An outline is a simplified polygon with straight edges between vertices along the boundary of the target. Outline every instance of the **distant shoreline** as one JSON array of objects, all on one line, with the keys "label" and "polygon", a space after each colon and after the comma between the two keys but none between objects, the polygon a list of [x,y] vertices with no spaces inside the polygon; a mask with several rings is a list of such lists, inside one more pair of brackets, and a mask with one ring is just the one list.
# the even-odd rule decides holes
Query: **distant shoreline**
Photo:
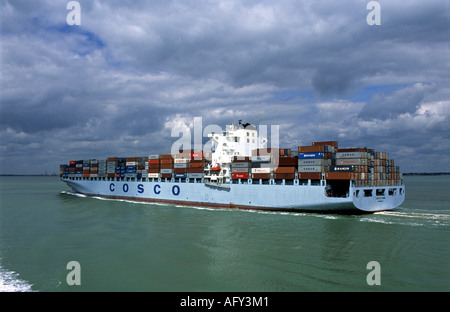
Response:
[{"label": "distant shoreline", "polygon": [[55,174],[0,174],[0,176],[41,176],[56,177],[59,175]]},{"label": "distant shoreline", "polygon": [[[446,175],[450,175],[450,172],[433,172],[417,173],[413,173],[409,172],[411,173],[403,173],[403,176],[435,176]],[[59,176],[56,174],[0,174],[0,176],[45,176],[52,177]]]},{"label": "distant shoreline", "polygon": [[428,176],[445,175],[450,175],[450,172],[437,172],[435,173],[403,173],[403,176]]}]

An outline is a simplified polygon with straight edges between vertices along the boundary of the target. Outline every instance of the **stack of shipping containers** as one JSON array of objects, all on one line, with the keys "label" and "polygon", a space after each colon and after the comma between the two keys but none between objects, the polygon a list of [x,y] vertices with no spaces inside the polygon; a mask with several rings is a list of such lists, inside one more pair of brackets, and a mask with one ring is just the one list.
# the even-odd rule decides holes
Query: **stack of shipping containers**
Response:
[{"label": "stack of shipping containers", "polygon": [[251,161],[249,157],[242,157],[236,156],[232,158],[231,167],[231,173],[232,179],[236,180],[237,179],[249,179],[249,171],[251,167]]},{"label": "stack of shipping containers", "polygon": [[205,156],[203,152],[196,152],[193,149],[189,155],[188,173],[188,178],[191,179],[199,179],[203,178],[203,175],[206,164],[206,161]]},{"label": "stack of shipping containers", "polygon": [[274,165],[271,161],[275,161],[277,155],[273,153],[278,153],[278,150],[273,149],[269,148],[263,149],[256,149],[252,151],[251,164],[251,171],[252,179],[257,180],[261,179],[264,180],[270,180],[273,176],[273,171]]},{"label": "stack of shipping containers", "polygon": [[173,175],[174,165],[174,159],[171,154],[166,154],[168,155],[161,155],[160,158],[160,177],[164,179],[171,179]]},{"label": "stack of shipping containers", "polygon": [[159,178],[160,172],[160,155],[158,154],[153,154],[148,156],[148,178]]},{"label": "stack of shipping containers", "polygon": [[114,178],[118,161],[118,158],[116,157],[108,157],[106,163],[106,174],[108,178]]},{"label": "stack of shipping containers", "polygon": [[176,179],[186,179],[188,175],[189,162],[190,158],[190,152],[186,151],[181,151],[175,156],[174,163],[174,172],[173,177]]},{"label": "stack of shipping containers", "polygon": [[[387,186],[400,184],[402,177],[393,159],[389,159],[387,153],[379,152],[366,148],[338,148],[338,141],[327,141],[323,142],[314,142],[309,146],[298,146],[297,155],[293,156],[291,150],[270,148],[252,150],[252,157],[233,157],[231,164],[231,176],[232,180],[247,179],[262,180],[267,184],[269,179],[281,180],[322,180],[323,176],[330,181],[353,181],[355,186]],[[154,154],[147,157],[132,157],[126,158],[110,157],[105,160],[74,160],[60,166],[60,177],[69,178],[136,178],[199,179],[203,178],[205,168],[207,164],[207,158],[205,153],[192,150],[181,151],[173,157],[171,154],[165,155]]]},{"label": "stack of shipping containers", "polygon": [[274,168],[273,175],[274,180],[294,180],[296,175],[297,169],[297,164],[298,160],[296,156],[291,156],[291,151],[286,149],[279,149],[278,167]]}]

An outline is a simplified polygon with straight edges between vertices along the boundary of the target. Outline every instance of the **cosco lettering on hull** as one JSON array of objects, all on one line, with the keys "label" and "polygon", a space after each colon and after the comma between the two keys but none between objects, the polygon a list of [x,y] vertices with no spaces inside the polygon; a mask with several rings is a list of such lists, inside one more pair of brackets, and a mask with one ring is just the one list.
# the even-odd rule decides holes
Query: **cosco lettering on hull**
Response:
[{"label": "cosco lettering on hull", "polygon": [[[132,188],[134,184],[131,184],[131,186],[127,183],[125,183],[121,185],[117,185],[114,183],[110,183],[109,186],[109,191],[113,193],[117,192],[121,192],[126,193],[132,192]],[[161,185],[157,184],[155,184],[151,189],[152,192],[156,195],[157,195],[161,194]],[[179,186],[175,185],[171,187],[171,193],[176,196],[180,195],[181,190]],[[143,194],[145,190],[143,184],[137,184],[137,193]]]}]

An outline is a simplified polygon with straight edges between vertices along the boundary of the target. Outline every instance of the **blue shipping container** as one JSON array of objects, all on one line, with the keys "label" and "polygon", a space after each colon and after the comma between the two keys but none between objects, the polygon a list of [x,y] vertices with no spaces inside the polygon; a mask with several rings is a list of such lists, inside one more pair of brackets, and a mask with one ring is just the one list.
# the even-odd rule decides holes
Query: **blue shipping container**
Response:
[{"label": "blue shipping container", "polygon": [[187,174],[185,173],[175,173],[174,176],[174,178],[186,178],[187,176]]},{"label": "blue shipping container", "polygon": [[321,152],[317,152],[315,153],[299,153],[298,156],[299,159],[317,159],[324,158],[325,156],[325,154]]}]

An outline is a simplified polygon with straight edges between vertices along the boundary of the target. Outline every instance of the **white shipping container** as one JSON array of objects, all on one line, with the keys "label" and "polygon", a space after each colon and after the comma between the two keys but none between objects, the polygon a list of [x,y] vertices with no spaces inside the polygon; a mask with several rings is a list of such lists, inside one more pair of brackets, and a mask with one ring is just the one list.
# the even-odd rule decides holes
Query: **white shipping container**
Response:
[{"label": "white shipping container", "polygon": [[130,162],[126,162],[126,166],[137,166],[138,164],[138,162],[132,161]]},{"label": "white shipping container", "polygon": [[271,173],[272,168],[252,168],[251,173]]},{"label": "white shipping container", "polygon": [[250,166],[250,162],[234,162],[236,163],[231,163],[231,167],[234,168],[248,168]]},{"label": "white shipping container", "polygon": [[336,159],[336,165],[367,165],[367,159],[357,158],[359,159],[350,159],[345,158],[341,159]]},{"label": "white shipping container", "polygon": [[353,159],[360,158],[367,158],[366,152],[339,152],[337,153],[336,154],[336,159],[345,159],[349,158]]},{"label": "white shipping container", "polygon": [[174,164],[181,164],[188,163],[189,161],[188,159],[178,158],[179,159],[174,159]]},{"label": "white shipping container", "polygon": [[322,166],[298,166],[298,172],[302,173],[313,172],[322,172],[324,167]]},{"label": "white shipping container", "polygon": [[248,173],[249,169],[250,168],[232,168],[232,173]]},{"label": "white shipping container", "polygon": [[188,178],[201,178],[203,177],[203,173],[188,173]]},{"label": "white shipping container", "polygon": [[324,164],[325,159],[299,159],[298,162],[298,166],[323,166]]},{"label": "white shipping container", "polygon": [[270,162],[271,158],[271,156],[269,155],[262,155],[258,156],[252,156],[251,159],[252,162]]},{"label": "white shipping container", "polygon": [[148,173],[148,178],[159,178],[159,173]]}]

